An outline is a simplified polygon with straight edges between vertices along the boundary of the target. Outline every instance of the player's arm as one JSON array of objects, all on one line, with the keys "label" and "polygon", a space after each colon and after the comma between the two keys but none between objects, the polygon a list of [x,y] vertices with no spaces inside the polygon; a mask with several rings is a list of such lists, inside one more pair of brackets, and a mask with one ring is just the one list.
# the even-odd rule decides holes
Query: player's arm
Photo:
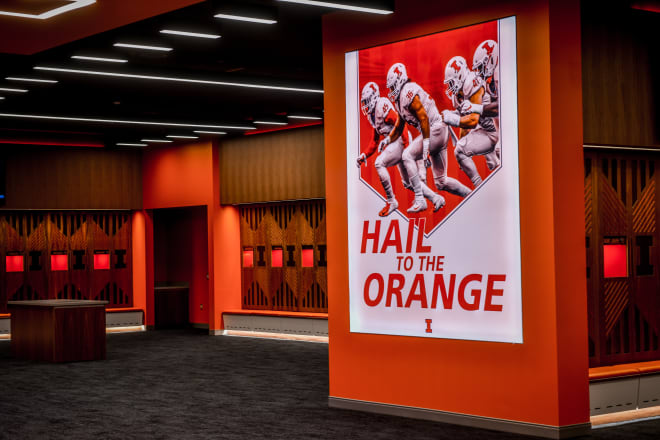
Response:
[{"label": "player's arm", "polygon": [[417,94],[413,99],[410,105],[410,109],[415,115],[419,121],[420,129],[422,136],[423,148],[422,153],[422,157],[424,164],[427,168],[431,166],[431,163],[429,159],[430,141],[430,126],[428,116]]},{"label": "player's arm", "polygon": [[384,150],[389,144],[397,140],[401,135],[405,127],[405,122],[395,110],[391,108],[388,113],[385,119],[384,123],[388,125],[392,125],[393,127],[392,131],[379,143],[378,148],[379,152]]},{"label": "player's arm", "polygon": [[448,125],[459,127],[462,129],[474,129],[478,124],[484,107],[482,103],[483,96],[485,92],[483,86],[478,92],[471,96],[469,100],[464,100],[457,111],[443,110],[442,115],[443,121]]},{"label": "player's arm", "polygon": [[373,131],[373,136],[367,147],[365,151],[358,156],[357,161],[357,166],[360,167],[362,163],[365,163],[367,158],[374,154],[378,146],[378,143],[380,136],[375,128]]},{"label": "player's arm", "polygon": [[[485,117],[499,117],[499,107],[497,99],[491,99],[491,102],[483,106],[483,111],[482,115]],[[496,91],[497,87],[496,82],[491,78],[487,82],[487,86],[491,89],[495,88]]]}]

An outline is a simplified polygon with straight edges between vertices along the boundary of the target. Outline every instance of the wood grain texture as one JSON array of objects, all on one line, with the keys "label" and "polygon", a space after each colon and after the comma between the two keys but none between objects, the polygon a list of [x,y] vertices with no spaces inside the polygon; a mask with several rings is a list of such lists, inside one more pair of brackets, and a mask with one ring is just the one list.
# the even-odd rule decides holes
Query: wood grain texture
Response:
[{"label": "wood grain texture", "polygon": [[13,355],[18,358],[38,361],[59,362],[66,362],[96,360],[105,359],[106,353],[105,318],[105,309],[103,305],[89,306],[85,305],[60,307],[56,305],[48,307],[41,306],[37,307],[26,304],[14,304],[10,305],[12,316],[11,322],[12,348]]},{"label": "wood grain texture", "polygon": [[31,147],[7,152],[6,203],[2,209],[142,209],[141,152],[98,149],[79,149]]},{"label": "wood grain texture", "polygon": [[656,35],[658,22],[656,13],[631,9],[624,4],[617,7],[602,7],[602,3],[590,0],[583,2],[582,15],[582,68],[584,143],[596,145],[653,146],[660,148],[660,114],[656,109],[660,91],[656,82],[660,73],[659,52]]},{"label": "wood grain texture", "polygon": [[221,204],[233,204],[323,198],[325,193],[324,143],[322,125],[264,134],[245,136],[223,142],[220,147]]}]

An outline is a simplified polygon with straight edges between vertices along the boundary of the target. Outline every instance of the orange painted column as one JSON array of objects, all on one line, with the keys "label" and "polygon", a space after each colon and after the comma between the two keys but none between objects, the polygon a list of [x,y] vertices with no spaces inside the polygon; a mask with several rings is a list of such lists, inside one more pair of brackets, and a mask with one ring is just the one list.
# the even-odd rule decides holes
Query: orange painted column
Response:
[{"label": "orange painted column", "polygon": [[144,314],[146,324],[146,303],[147,271],[146,267],[147,263],[146,254],[146,223],[144,211],[134,211],[132,215],[132,259],[133,265],[132,269],[133,277],[133,307],[142,309]]},{"label": "orange painted column", "polygon": [[210,287],[209,310],[209,328],[211,332],[218,331],[223,329],[222,313],[228,310],[241,308],[241,275],[240,242],[240,220],[238,208],[234,206],[220,206],[219,146],[214,142],[213,149],[213,177],[214,199],[208,211],[209,239]]},{"label": "orange painted column", "polygon": [[[367,18],[346,13],[326,14],[323,25],[327,231],[328,236],[329,346],[330,397],[359,402],[428,409],[446,413],[517,422],[541,430],[588,426],[588,364],[584,226],[579,1],[515,0],[498,2],[475,0],[469,3],[397,0],[395,14]],[[344,56],[347,52],[514,15],[517,23],[517,58],[523,325],[524,344],[511,344],[351,333],[349,324],[345,82]]]}]

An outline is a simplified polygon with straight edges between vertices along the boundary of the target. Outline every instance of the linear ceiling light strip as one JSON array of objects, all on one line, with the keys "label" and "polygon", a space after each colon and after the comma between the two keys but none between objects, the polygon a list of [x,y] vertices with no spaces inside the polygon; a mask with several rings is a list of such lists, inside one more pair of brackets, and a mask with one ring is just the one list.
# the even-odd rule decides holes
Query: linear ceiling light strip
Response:
[{"label": "linear ceiling light strip", "polygon": [[260,18],[244,16],[237,15],[231,14],[225,14],[219,13],[214,16],[215,18],[235,20],[238,21],[251,22],[263,24],[276,24],[277,22],[276,20]]},{"label": "linear ceiling light strip", "polygon": [[0,15],[10,16],[24,18],[39,19],[44,20],[70,11],[88,6],[92,4],[96,3],[96,0],[68,0],[72,3],[45,12],[40,14],[30,14],[20,13],[5,11],[0,11]]},{"label": "linear ceiling light strip", "polygon": [[323,1],[305,0],[278,0],[284,2],[300,4],[312,6],[317,6],[337,9],[348,10],[359,12],[371,13],[385,15],[394,13],[392,10],[388,10],[373,8],[363,7],[338,3],[332,2]]},{"label": "linear ceiling light strip", "polygon": [[275,86],[260,84],[253,84],[230,82],[220,81],[200,80],[188,78],[165,77],[163,76],[143,75],[97,71],[41,66],[35,66],[34,70],[40,70],[69,73],[126,78],[163,81],[201,84],[223,86],[264,89],[310,93],[324,93],[324,90],[314,89],[289,87]]},{"label": "linear ceiling light strip", "polygon": [[4,113],[0,113],[0,117],[22,119],[32,119],[55,120],[101,123],[118,124],[143,125],[158,126],[183,127],[218,129],[256,130],[256,127],[244,126],[214,125],[202,124],[194,124],[167,122],[135,121],[92,118],[68,117],[44,115],[16,114]]}]

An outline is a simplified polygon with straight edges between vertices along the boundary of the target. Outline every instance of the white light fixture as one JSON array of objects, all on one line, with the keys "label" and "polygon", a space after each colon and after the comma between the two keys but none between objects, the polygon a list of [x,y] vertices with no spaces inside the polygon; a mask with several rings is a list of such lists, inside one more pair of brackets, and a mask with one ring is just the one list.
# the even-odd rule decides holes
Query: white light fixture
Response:
[{"label": "white light fixture", "polygon": [[215,15],[215,18],[227,19],[239,21],[250,22],[265,24],[274,24],[278,22],[276,20],[259,18],[243,16],[230,14],[224,14],[220,13]]},{"label": "white light fixture", "polygon": [[172,35],[192,37],[210,39],[218,39],[222,36],[216,34],[212,34],[200,33],[186,31],[167,29],[162,29],[160,33]]},{"label": "white light fixture", "polygon": [[0,88],[0,91],[11,92],[21,93],[25,93],[29,91],[25,89],[3,88]]},{"label": "white light fixture", "polygon": [[173,139],[199,139],[199,137],[197,136],[179,135],[168,135],[165,137]]},{"label": "white light fixture", "polygon": [[128,61],[129,60],[112,58],[99,57],[83,56],[79,55],[75,55],[70,58],[82,60],[97,61],[103,62],[120,63],[127,63]]},{"label": "white light fixture", "polygon": [[140,147],[144,147],[148,146],[147,144],[143,143],[118,143],[115,145],[120,146],[125,146]]},{"label": "white light fixture", "polygon": [[267,121],[252,121],[256,124],[265,125],[287,125],[289,124],[285,122]]},{"label": "white light fixture", "polygon": [[16,114],[4,113],[0,113],[0,117],[10,118],[25,119],[61,120],[65,121],[86,122],[118,124],[143,125],[150,126],[191,127],[192,128],[227,129],[248,130],[255,130],[255,127],[245,126],[214,125],[200,124],[193,124],[169,122],[134,121],[126,120],[120,120],[93,118],[68,117],[44,115]]},{"label": "white light fixture", "polygon": [[206,134],[219,135],[223,135],[227,134],[226,132],[218,131],[202,131],[196,130],[193,132],[200,134]]},{"label": "white light fixture", "polygon": [[392,12],[394,11],[381,9],[364,7],[349,5],[333,2],[324,1],[304,0],[279,0],[279,1],[313,6],[317,6],[331,8],[361,12],[371,13],[385,15],[394,13]]},{"label": "white light fixture", "polygon": [[290,119],[296,119],[315,120],[321,120],[324,118],[315,116],[291,115],[288,115],[287,117]]},{"label": "white light fixture", "polygon": [[136,49],[150,50],[155,51],[166,51],[168,52],[173,50],[173,48],[160,46],[142,45],[135,44],[129,43],[115,43],[114,46],[117,47]]},{"label": "white light fixture", "polygon": [[163,139],[141,139],[141,142],[154,143],[171,143],[174,141]]},{"label": "white light fixture", "polygon": [[0,11],[0,15],[10,16],[23,18],[40,19],[42,20],[50,18],[57,15],[94,4],[97,0],[67,0],[71,3],[50,10],[39,14],[31,14],[21,13],[6,11]]},{"label": "white light fixture", "polygon": [[12,77],[7,77],[4,79],[14,81],[28,82],[41,83],[50,83],[54,84],[59,82],[55,80],[38,79],[36,78]]},{"label": "white light fixture", "polygon": [[314,89],[290,87],[272,86],[271,85],[243,83],[220,81],[200,80],[188,78],[144,75],[97,71],[78,69],[72,69],[55,67],[35,66],[34,70],[41,70],[50,71],[91,75],[116,77],[127,78],[151,80],[177,82],[202,84],[213,85],[238,87],[289,91],[311,93],[324,93],[323,89]]},{"label": "white light fixture", "polygon": [[5,98],[6,97],[1,97],[0,95],[0,100],[4,100]]}]

